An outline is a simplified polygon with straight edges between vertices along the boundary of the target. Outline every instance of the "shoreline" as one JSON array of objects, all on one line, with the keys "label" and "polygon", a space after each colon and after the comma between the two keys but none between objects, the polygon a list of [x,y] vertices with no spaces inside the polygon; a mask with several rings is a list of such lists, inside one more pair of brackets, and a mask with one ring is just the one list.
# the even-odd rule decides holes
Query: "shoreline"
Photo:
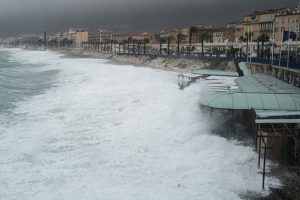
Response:
[{"label": "shoreline", "polygon": [[147,55],[122,55],[107,53],[103,53],[99,52],[80,49],[49,49],[50,51],[57,52],[64,54],[69,58],[86,58],[105,59],[117,64],[132,65],[138,67],[146,67],[168,71],[171,71],[179,73],[191,73],[193,70],[206,68],[207,69],[217,69],[227,71],[236,71],[236,69],[233,61],[226,61],[214,62],[214,60],[201,60],[181,58],[168,58],[162,57],[155,55],[151,56]]}]

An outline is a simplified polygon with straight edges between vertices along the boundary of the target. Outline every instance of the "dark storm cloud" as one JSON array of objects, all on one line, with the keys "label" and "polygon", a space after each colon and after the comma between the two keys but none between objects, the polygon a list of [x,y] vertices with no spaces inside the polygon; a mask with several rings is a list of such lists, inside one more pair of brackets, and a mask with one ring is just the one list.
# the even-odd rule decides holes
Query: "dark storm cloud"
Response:
[{"label": "dark storm cloud", "polygon": [[0,0],[0,35],[6,35],[20,33],[25,33],[42,32],[43,30],[52,31],[58,31],[70,27],[82,27],[92,29],[100,27],[110,28],[115,27],[121,31],[154,30],[158,30],[175,26],[186,26],[199,23],[204,24],[221,25],[234,20],[241,20],[242,16],[254,10],[261,9],[276,8],[296,5],[299,0],[150,0],[54,0]]}]

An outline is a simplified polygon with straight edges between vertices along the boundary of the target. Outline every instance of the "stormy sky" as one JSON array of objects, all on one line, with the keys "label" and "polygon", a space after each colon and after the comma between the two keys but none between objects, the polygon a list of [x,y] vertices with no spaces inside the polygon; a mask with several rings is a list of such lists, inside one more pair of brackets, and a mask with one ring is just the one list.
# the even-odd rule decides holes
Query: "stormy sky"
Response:
[{"label": "stormy sky", "polygon": [[158,31],[167,28],[179,26],[189,26],[195,24],[214,25],[218,26],[234,20],[241,20],[242,16],[256,10],[275,8],[297,5],[298,0],[0,0],[0,36],[16,35],[22,33],[40,33],[44,30],[51,32],[60,31],[70,27],[88,28],[90,30],[95,30],[98,28],[105,28],[109,29],[114,28],[115,32],[119,31],[121,33],[143,31]]}]

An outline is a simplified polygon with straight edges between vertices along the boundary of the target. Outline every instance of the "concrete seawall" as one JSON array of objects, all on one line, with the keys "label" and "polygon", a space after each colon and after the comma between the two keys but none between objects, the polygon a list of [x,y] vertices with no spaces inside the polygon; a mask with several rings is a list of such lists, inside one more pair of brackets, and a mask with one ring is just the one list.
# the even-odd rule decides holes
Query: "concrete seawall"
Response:
[{"label": "concrete seawall", "polygon": [[82,57],[103,59],[107,59],[118,63],[125,64],[129,64],[137,66],[145,66],[160,69],[171,71],[175,71],[181,73],[187,72],[191,72],[192,70],[205,68],[212,69],[217,69],[227,71],[236,71],[235,65],[233,61],[220,61],[213,59],[205,59],[185,58],[181,57],[177,58],[164,56],[154,55],[145,55],[139,54],[141,55],[135,54],[136,55],[118,54],[106,53],[94,51],[85,50],[77,49],[52,49],[65,54],[72,57]]},{"label": "concrete seawall", "polygon": [[251,70],[253,74],[264,74],[272,76],[278,79],[286,82],[296,87],[300,88],[300,70],[293,69],[287,68],[271,65],[257,63],[253,63],[249,64],[249,62],[247,65],[250,70]]}]

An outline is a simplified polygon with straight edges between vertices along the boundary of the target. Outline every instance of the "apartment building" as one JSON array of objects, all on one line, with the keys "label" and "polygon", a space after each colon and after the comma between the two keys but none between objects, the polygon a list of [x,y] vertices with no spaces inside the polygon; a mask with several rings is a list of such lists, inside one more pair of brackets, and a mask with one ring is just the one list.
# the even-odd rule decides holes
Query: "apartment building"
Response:
[{"label": "apartment building", "polygon": [[141,32],[143,33],[138,33],[131,36],[133,38],[131,39],[142,41],[145,39],[148,39],[150,43],[153,43],[155,40],[154,34],[149,32]]},{"label": "apartment building", "polygon": [[285,9],[280,11],[276,13],[275,20],[275,41],[277,44],[281,42],[282,38],[282,32],[284,31],[288,31],[288,30],[297,34],[299,39],[300,16],[300,5],[299,3],[296,7],[289,9]]},{"label": "apartment building", "polygon": [[113,38],[112,32],[108,30],[100,29],[97,30],[97,31],[90,34],[88,40],[89,42],[93,43],[97,43],[110,42]]},{"label": "apartment building", "polygon": [[82,43],[87,42],[88,42],[88,32],[84,30],[77,30],[75,34],[75,44],[77,48],[82,46]]},{"label": "apartment building", "polygon": [[234,37],[233,41],[234,43],[238,43],[243,35],[243,24],[240,22],[236,21],[234,22],[228,23],[226,27],[226,28],[231,29],[233,29],[234,34],[233,38]]},{"label": "apartment building", "polygon": [[255,11],[252,13],[248,15],[244,16],[243,21],[243,36],[244,38],[246,34],[247,36],[248,31],[251,32],[252,32],[254,41],[258,39],[259,36],[263,33],[268,34],[266,35],[272,36],[273,32],[273,23],[277,12],[281,10],[281,9],[276,10],[272,9],[268,10],[262,11]]},{"label": "apartment building", "polygon": [[113,36],[113,40],[118,42],[122,42],[128,40],[128,39],[130,36],[126,34],[114,34]]}]

